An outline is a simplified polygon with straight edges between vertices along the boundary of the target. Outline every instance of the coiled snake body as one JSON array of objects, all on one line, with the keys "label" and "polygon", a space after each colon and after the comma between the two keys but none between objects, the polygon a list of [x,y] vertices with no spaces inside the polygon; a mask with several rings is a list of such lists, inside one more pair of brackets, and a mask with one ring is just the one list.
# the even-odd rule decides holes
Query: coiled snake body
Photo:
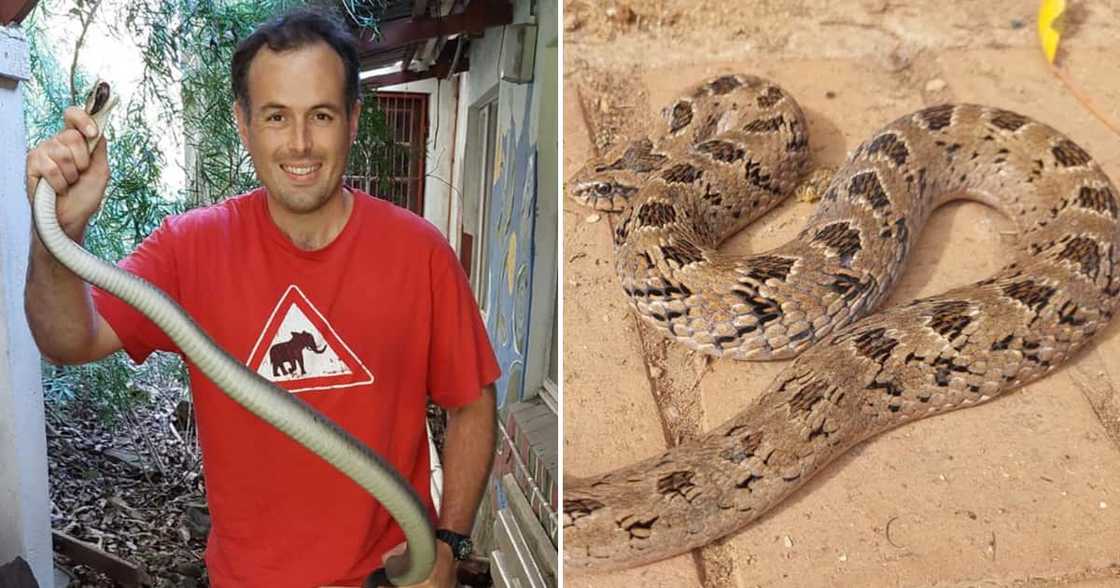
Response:
[{"label": "coiled snake body", "polygon": [[[780,201],[802,180],[808,161],[806,123],[794,99],[772,82],[748,75],[729,75],[698,85],[665,109],[663,136],[631,142],[597,160],[569,180],[568,194],[582,204],[603,210],[624,210],[614,229],[616,271],[636,313],[665,333],[697,351],[751,361],[797,357],[753,404],[702,438],[605,475],[566,482],[564,500],[565,565],[568,570],[626,568],[679,554],[743,528],[782,500],[839,455],[868,438],[909,421],[984,402],[1051,371],[1082,346],[1111,319],[1120,289],[1117,261],[1120,232],[1116,188],[1085,151],[1051,127],[1007,110],[966,104],[934,106],[894,120],[857,148],[829,183],[817,210],[796,239],[765,253],[737,257],[718,251],[718,244]],[[882,301],[901,272],[914,241],[933,209],[961,196],[993,206],[1012,220],[1020,236],[1011,261],[989,279],[867,316]]]},{"label": "coiled snake body", "polygon": [[[39,181],[34,197],[33,214],[36,229],[46,248],[64,265],[83,279],[117,296],[141,312],[163,330],[192,362],[224,392],[240,404],[325,460],[357,483],[379,501],[400,525],[408,542],[408,562],[387,579],[397,585],[420,583],[429,576],[435,560],[434,536],[426,510],[407,481],[359,440],[290,393],[258,375],[227,353],[197,327],[183,309],[154,286],[94,256],[69,239],[59,226],[56,210],[56,194],[46,181]],[[88,98],[86,109],[103,133],[109,110],[115,101],[107,83],[99,82]],[[386,572],[379,570],[367,580],[367,586],[384,584]],[[88,141],[91,153],[97,142],[95,138]]]}]

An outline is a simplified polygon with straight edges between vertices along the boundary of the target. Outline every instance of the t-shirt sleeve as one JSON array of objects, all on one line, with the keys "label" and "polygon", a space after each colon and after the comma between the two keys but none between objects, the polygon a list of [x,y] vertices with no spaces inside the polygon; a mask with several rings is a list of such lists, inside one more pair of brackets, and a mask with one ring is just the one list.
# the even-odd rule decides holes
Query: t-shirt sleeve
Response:
[{"label": "t-shirt sleeve", "polygon": [[[92,290],[92,297],[96,310],[116,332],[127,354],[137,363],[142,363],[152,352],[156,350],[178,352],[177,346],[152,322],[139,312],[115,296],[94,286]],[[174,239],[173,220],[169,218],[164,221],[135,251],[120,261],[117,266],[141,278],[164,292],[175,301],[179,299],[178,275],[173,245]]]},{"label": "t-shirt sleeve", "polygon": [[445,251],[439,250],[433,263],[432,328],[428,367],[429,392],[433,402],[447,409],[467,404],[479,398],[483,387],[494,382],[501,373],[478,307],[466,276],[448,246]]}]

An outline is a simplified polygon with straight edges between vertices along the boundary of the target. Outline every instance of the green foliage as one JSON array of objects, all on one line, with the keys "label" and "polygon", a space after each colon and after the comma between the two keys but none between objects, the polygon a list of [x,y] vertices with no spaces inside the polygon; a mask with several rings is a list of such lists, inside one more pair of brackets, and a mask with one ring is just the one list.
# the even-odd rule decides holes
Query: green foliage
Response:
[{"label": "green foliage", "polygon": [[[138,3],[121,0],[41,0],[24,26],[29,43],[32,78],[25,86],[25,121],[32,146],[60,131],[64,109],[73,104],[72,89],[79,94],[92,85],[92,79],[73,64],[60,64],[52,55],[44,34],[46,14],[58,19],[60,10],[83,25],[82,40],[90,23],[105,25],[114,36],[128,39],[139,48],[144,67],[142,81],[116,110],[107,130],[111,176],[105,204],[87,230],[86,247],[101,258],[116,261],[128,254],[167,216],[249,190],[257,185],[251,160],[241,144],[233,118],[229,63],[237,43],[269,16],[301,2],[294,0],[146,0]],[[44,364],[44,386],[49,401],[85,400],[107,415],[117,414],[128,403],[135,402],[137,383],[173,382],[185,386],[187,375],[177,356],[158,354],[136,367],[122,352],[98,362],[73,368]],[[364,110],[360,135],[352,153],[352,169],[377,169],[391,148],[384,116],[369,99]],[[160,146],[161,134],[175,131],[173,124],[155,128],[148,121],[152,112],[158,112],[160,120],[182,122],[183,135],[175,142],[188,145],[187,185],[168,190],[160,185],[167,163]],[[349,20],[371,28],[379,3],[343,0]]]},{"label": "green foliage", "polygon": [[369,90],[361,95],[363,106],[357,137],[351,148],[347,169],[347,175],[376,178],[377,184],[368,188],[373,193],[388,192],[391,173],[391,162],[396,158],[407,156],[407,149],[393,142],[385,113],[378,109],[375,93]]},{"label": "green foliage", "polygon": [[[100,257],[115,261],[127,254],[167,215],[183,211],[181,203],[160,193],[159,184],[164,161],[161,153],[153,144],[147,123],[140,119],[139,111],[133,110],[125,113],[117,112],[107,132],[111,173],[105,203],[86,233],[86,247]],[[63,402],[78,399],[88,402],[109,419],[135,397],[129,392],[132,382],[170,379],[183,383],[182,370],[173,356],[163,357],[136,367],[123,353],[119,353],[101,361],[82,366],[66,367],[43,364],[44,388],[48,401]],[[63,111],[71,105],[70,86],[71,74],[76,88],[89,88],[93,82],[79,70],[68,72],[51,54],[44,38],[41,11],[37,9],[25,23],[29,47],[32,78],[25,86],[25,121],[31,145],[36,144],[62,130]],[[49,2],[42,2],[44,11]]]},{"label": "green foliage", "polygon": [[[188,174],[194,178],[188,189],[188,201],[193,205],[205,205],[259,186],[249,155],[242,146],[232,112],[233,100],[229,64],[239,41],[250,34],[257,25],[273,15],[306,2],[294,0],[265,0],[258,2],[240,2],[209,0],[150,0],[129,4],[123,28],[127,35],[136,41],[145,57],[146,75],[140,93],[161,104],[171,116],[181,118],[193,157],[188,163]],[[388,132],[383,115],[367,102],[354,150],[366,145],[385,145]],[[373,14],[382,3],[348,0],[343,3],[347,18],[374,29]],[[173,85],[181,89],[182,106],[178,107],[164,89]],[[372,151],[366,165],[374,168],[384,159],[381,151]],[[337,3],[324,0],[311,3],[337,10]],[[181,64],[179,76],[168,64]]]}]

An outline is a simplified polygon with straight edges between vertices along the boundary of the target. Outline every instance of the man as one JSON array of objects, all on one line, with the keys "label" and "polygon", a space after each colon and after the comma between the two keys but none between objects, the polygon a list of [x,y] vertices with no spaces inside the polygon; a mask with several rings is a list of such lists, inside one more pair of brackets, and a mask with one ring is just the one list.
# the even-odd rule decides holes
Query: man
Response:
[{"label": "man", "polygon": [[[444,493],[437,527],[452,532],[437,542],[437,565],[425,586],[452,587],[455,573],[452,544],[462,547],[486,483],[494,451],[495,403],[492,386],[499,371],[468,284],[452,250],[435,228],[408,212],[344,186],[341,180],[360,115],[357,53],[349,33],[336,19],[302,8],[269,21],[241,43],[232,61],[236,121],[263,187],[211,207],[168,219],[121,265],[170,294],[224,349],[346,427],[401,471],[430,508],[425,402],[428,396],[450,410],[444,462]],[[215,587],[357,585],[404,536],[380,505],[341,474],[228,399],[191,365],[190,371],[213,525],[205,558]],[[138,313],[115,298],[88,286],[58,264],[33,236],[25,304],[34,338],[48,360],[71,364],[94,361],[122,348],[139,363],[155,350],[177,350],[168,338]],[[59,222],[72,238],[81,241],[87,222],[104,196],[108,175],[105,141],[89,156],[84,140],[98,132],[85,112],[73,107],[65,112],[65,129],[27,154],[29,199],[40,177],[57,191]]]}]

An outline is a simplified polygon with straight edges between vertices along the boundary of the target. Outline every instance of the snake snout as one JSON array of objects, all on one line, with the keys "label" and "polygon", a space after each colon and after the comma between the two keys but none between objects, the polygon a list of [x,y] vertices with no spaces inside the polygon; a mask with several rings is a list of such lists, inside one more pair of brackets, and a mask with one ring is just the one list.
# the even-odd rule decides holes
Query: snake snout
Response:
[{"label": "snake snout", "polygon": [[102,80],[99,80],[91,91],[87,103],[87,110],[88,114],[93,115],[102,111],[109,102],[111,95],[111,87],[109,83]]}]

